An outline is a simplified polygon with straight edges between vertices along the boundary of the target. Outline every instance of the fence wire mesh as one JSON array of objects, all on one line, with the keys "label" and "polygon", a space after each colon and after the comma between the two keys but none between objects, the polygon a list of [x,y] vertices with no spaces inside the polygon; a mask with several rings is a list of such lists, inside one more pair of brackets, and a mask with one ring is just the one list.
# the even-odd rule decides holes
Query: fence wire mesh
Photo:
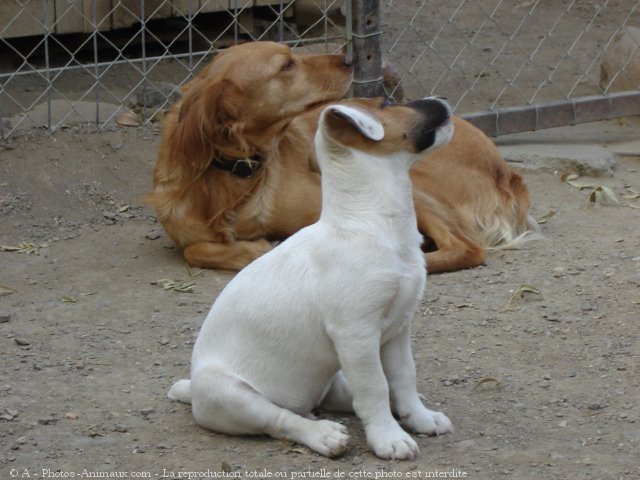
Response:
[{"label": "fence wire mesh", "polygon": [[[556,100],[606,93],[615,90],[640,88],[639,67],[631,68],[632,64],[640,65],[640,36],[635,28],[640,26],[640,2],[627,0],[609,1],[567,0],[386,0],[383,5],[384,50],[390,63],[395,66],[399,77],[399,84],[408,98],[436,93],[447,96],[458,112],[492,110],[502,107],[535,104]],[[618,54],[618,64],[609,66],[615,71],[601,72],[602,65],[612,55]],[[387,86],[387,94],[396,94],[398,86]],[[620,42],[626,42],[624,51],[620,51]]]},{"label": "fence wire mesh", "polygon": [[[316,45],[315,51],[341,50],[346,44],[344,21],[338,0],[306,0],[297,2],[277,0],[0,0],[0,117],[5,137],[19,128],[37,126],[54,130],[71,123],[90,122],[103,125],[113,120],[127,108],[131,108],[145,121],[174,101],[183,85],[221,48],[241,42],[263,40],[284,42],[295,46]],[[136,122],[136,116],[126,121]]]},{"label": "fence wire mesh", "polygon": [[[130,108],[141,121],[152,119],[156,111],[169,105],[179,94],[180,86],[189,80],[219,49],[243,41],[274,40],[319,51],[337,51],[351,46],[351,7],[339,0],[0,0],[0,129],[5,137],[20,128],[36,126],[54,130],[73,123],[89,122],[104,126]],[[626,90],[639,91],[640,68],[640,0],[382,0],[381,7],[386,95],[415,99],[432,93],[448,97],[457,113],[485,111]]]}]

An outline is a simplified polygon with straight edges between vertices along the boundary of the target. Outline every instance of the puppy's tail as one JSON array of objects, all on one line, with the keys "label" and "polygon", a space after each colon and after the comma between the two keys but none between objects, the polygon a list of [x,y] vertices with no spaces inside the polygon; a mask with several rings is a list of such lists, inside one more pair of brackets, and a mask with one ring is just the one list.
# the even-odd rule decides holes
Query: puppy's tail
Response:
[{"label": "puppy's tail", "polygon": [[167,395],[169,399],[180,402],[184,403],[191,404],[192,399],[191,392],[191,383],[189,379],[184,379],[176,382],[170,389]]}]

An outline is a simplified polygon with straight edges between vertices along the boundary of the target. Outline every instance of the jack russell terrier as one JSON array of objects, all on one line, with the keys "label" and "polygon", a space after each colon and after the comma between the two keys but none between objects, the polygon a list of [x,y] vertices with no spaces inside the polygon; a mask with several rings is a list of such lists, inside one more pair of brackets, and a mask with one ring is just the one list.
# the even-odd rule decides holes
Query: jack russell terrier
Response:
[{"label": "jack russell terrier", "polygon": [[202,327],[193,350],[191,379],[177,381],[168,393],[169,398],[191,404],[195,422],[208,429],[234,435],[265,434],[298,442],[327,457],[343,454],[349,438],[345,427],[337,422],[314,419],[313,409],[354,412],[363,422],[368,443],[378,457],[389,459],[413,459],[419,452],[416,442],[400,425],[413,432],[437,435],[453,431],[451,422],[444,414],[424,408],[416,388],[416,374],[410,346],[410,326],[426,285],[425,262],[413,204],[409,168],[427,152],[448,142],[454,131],[447,102],[433,97],[401,105],[373,100],[366,106],[347,101],[323,109],[315,141],[317,160],[322,172],[322,213],[318,222],[297,232],[273,250],[246,266],[225,288],[214,303]]}]

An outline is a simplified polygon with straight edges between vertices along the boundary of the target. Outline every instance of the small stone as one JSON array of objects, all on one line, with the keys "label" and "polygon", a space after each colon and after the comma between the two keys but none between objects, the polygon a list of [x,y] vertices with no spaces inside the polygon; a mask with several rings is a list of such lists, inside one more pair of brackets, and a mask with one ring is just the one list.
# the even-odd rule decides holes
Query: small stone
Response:
[{"label": "small stone", "polygon": [[103,212],[103,217],[109,220],[116,221],[118,217],[117,213],[106,211]]},{"label": "small stone", "polygon": [[453,446],[457,451],[465,453],[470,452],[476,449],[477,447],[477,442],[474,440],[469,439],[467,440],[463,440],[454,444]]},{"label": "small stone", "polygon": [[5,323],[9,322],[11,316],[9,313],[1,312],[0,313],[0,323]]},{"label": "small stone", "polygon": [[145,407],[140,410],[140,413],[143,415],[148,415],[155,412],[155,411],[154,407]]},{"label": "small stone", "polygon": [[148,239],[153,240],[160,238],[161,234],[156,230],[151,230],[144,236]]},{"label": "small stone", "polygon": [[49,417],[47,418],[40,418],[38,419],[38,423],[41,425],[48,425],[54,423],[55,423],[56,419]]},{"label": "small stone", "polygon": [[164,338],[159,340],[159,343],[164,346],[168,345],[171,342],[168,339]]},{"label": "small stone", "polygon": [[15,343],[20,346],[29,346],[30,344],[31,343],[27,340],[22,338],[14,338]]},{"label": "small stone", "polygon": [[114,431],[122,433],[124,433],[128,432],[128,428],[127,426],[122,424],[119,424],[114,427]]}]

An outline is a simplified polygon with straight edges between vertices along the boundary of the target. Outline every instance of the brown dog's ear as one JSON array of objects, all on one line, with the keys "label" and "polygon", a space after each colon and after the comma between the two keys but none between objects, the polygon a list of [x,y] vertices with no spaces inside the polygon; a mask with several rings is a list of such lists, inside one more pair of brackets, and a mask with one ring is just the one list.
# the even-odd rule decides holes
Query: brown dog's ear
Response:
[{"label": "brown dog's ear", "polygon": [[189,82],[180,110],[177,123],[171,135],[171,145],[173,158],[181,158],[187,165],[191,166],[196,174],[205,170],[211,162],[217,150],[225,149],[242,152],[250,150],[242,136],[243,126],[241,119],[241,97],[239,88],[229,80],[212,81],[206,78],[197,78]]},{"label": "brown dog's ear", "polygon": [[249,154],[250,149],[245,140],[243,135],[245,125],[242,116],[242,108],[244,104],[245,96],[239,87],[229,80],[223,80],[216,85],[211,85],[208,87],[210,92],[208,103],[213,114],[210,125],[215,145],[231,150],[239,150],[238,154]]}]

